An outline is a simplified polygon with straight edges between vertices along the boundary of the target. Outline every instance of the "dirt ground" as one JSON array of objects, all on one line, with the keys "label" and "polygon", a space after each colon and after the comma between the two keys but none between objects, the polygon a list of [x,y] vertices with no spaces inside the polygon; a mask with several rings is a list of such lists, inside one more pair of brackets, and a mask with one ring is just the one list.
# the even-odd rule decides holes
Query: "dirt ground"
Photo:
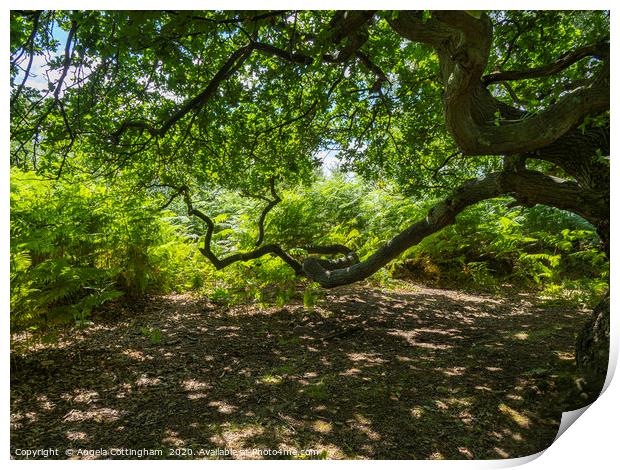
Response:
[{"label": "dirt ground", "polygon": [[542,307],[526,293],[496,297],[414,286],[393,290],[359,286],[331,290],[310,310],[298,301],[283,308],[250,306],[229,308],[187,295],[156,297],[132,305],[114,304],[88,328],[64,330],[52,343],[35,343],[24,337],[14,337],[11,367],[11,457],[24,458],[23,449],[57,449],[61,458],[136,458],[138,451],[156,453],[149,458],[312,458],[347,459],[477,459],[510,458],[533,454],[547,447],[556,435],[562,409],[582,406],[574,366],[573,341],[588,313],[571,307]]}]

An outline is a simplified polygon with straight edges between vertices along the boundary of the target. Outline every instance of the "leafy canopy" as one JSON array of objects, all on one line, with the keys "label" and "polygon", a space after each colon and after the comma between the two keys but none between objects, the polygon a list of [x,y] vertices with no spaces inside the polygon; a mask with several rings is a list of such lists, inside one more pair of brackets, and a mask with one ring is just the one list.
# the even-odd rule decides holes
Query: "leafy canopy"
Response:
[{"label": "leafy canopy", "polygon": [[[83,173],[109,176],[118,175],[139,185],[219,187],[265,193],[272,177],[290,184],[310,180],[328,151],[345,167],[372,180],[394,182],[410,194],[437,195],[461,181],[499,168],[499,159],[476,155],[463,158],[445,126],[442,96],[444,85],[436,52],[427,43],[410,41],[395,31],[391,23],[399,12],[373,12],[353,34],[348,34],[362,12],[304,11],[12,11],[11,16],[11,140],[13,164],[48,175]],[[485,72],[540,67],[579,47],[599,42],[608,36],[609,14],[602,11],[506,11],[498,12],[469,12],[472,18],[489,17],[494,30]],[[532,114],[559,99],[574,82],[592,77],[601,63],[590,56],[551,76],[489,86],[495,98]],[[423,21],[433,22],[433,12],[424,12]]]}]

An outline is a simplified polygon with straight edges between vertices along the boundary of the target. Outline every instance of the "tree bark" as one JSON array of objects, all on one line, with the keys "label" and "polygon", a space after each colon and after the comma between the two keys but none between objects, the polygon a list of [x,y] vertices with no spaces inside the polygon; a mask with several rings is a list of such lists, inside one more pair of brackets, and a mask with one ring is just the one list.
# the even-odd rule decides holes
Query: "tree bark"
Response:
[{"label": "tree bark", "polygon": [[596,398],[600,393],[604,384],[608,369],[610,338],[610,298],[608,293],[594,309],[590,317],[584,326],[577,339],[576,346],[576,361],[586,380],[586,390],[592,398]]},{"label": "tree bark", "polygon": [[307,258],[302,265],[303,273],[326,289],[359,281],[368,277],[409,248],[415,245],[430,235],[453,223],[457,215],[467,207],[480,201],[504,195],[511,195],[524,205],[544,204],[577,213],[594,223],[603,220],[609,220],[609,207],[605,202],[588,191],[584,191],[577,183],[546,175],[531,170],[516,170],[492,173],[483,178],[468,181],[453,192],[453,194],[433,207],[425,218],[413,224],[390,240],[361,262],[342,268],[327,266],[319,259],[312,257]]}]

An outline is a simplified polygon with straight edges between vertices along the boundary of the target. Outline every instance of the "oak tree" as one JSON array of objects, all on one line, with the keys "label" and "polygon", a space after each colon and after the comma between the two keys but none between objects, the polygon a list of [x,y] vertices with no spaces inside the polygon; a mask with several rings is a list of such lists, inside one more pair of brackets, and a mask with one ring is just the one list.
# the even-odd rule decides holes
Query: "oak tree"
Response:
[{"label": "oak tree", "polygon": [[[296,273],[329,288],[365,279],[411,246],[453,222],[462,209],[483,200],[509,194],[520,205],[544,204],[579,214],[597,228],[604,251],[609,255],[609,129],[609,12],[602,11],[15,11],[11,12],[11,164],[55,178],[78,172],[109,179],[119,175],[135,181],[136,186],[160,191],[168,201],[182,197],[190,214],[205,224],[205,238],[200,250],[217,268],[267,255],[281,257]],[[305,246],[305,260],[290,254],[290,246],[264,242],[265,216],[279,201],[278,186],[309,180],[327,150],[337,156],[343,167],[372,180],[390,180],[412,197],[442,197],[423,220],[411,220],[412,224],[364,260],[345,246]],[[247,252],[222,254],[212,247],[212,237],[218,226],[195,198],[198,191],[224,187],[264,201],[255,248]],[[609,306],[606,298],[579,339],[578,360],[601,380],[606,372]]]}]

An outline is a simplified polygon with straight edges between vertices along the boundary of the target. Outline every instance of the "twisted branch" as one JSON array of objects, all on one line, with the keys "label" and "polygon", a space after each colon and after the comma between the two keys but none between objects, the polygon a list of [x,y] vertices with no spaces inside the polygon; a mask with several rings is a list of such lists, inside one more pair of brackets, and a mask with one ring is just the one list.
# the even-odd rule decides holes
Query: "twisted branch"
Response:
[{"label": "twisted branch", "polygon": [[[166,207],[178,195],[183,194],[188,211],[188,215],[198,217],[206,224],[207,228],[204,240],[204,244],[200,251],[218,270],[222,269],[236,262],[257,259],[268,254],[278,257],[291,267],[298,276],[306,276],[301,264],[276,244],[266,244],[248,252],[236,253],[223,258],[218,258],[211,248],[211,242],[215,227],[213,220],[203,212],[193,206],[187,186],[174,189],[178,189],[167,203]],[[359,262],[357,254],[343,244],[335,244],[326,246],[314,245],[303,247],[308,253],[325,254],[329,255],[338,254],[343,254],[346,256],[333,260],[311,257],[323,269],[329,270],[345,268]],[[281,201],[275,190],[274,178],[270,179],[270,188],[273,199],[262,212],[259,221],[259,239],[255,245],[259,246],[262,242],[264,237],[264,218],[274,205]]]},{"label": "twisted branch", "polygon": [[539,203],[571,211],[581,215],[596,225],[608,215],[608,205],[589,192],[584,190],[576,183],[545,175],[541,173],[515,168],[514,171],[492,173],[483,178],[466,182],[454,191],[453,194],[431,208],[426,217],[414,223],[388,241],[363,261],[344,267],[326,265],[323,260],[311,257],[303,262],[302,267],[305,275],[325,288],[331,288],[356,282],[368,277],[409,248],[417,244],[430,235],[453,223],[457,215],[467,207],[480,201],[508,194],[516,198],[521,204],[532,205]]},{"label": "twisted branch", "polygon": [[[567,54],[553,63],[542,67],[521,71],[498,72],[482,77],[491,48],[492,26],[486,14],[476,19],[462,12],[437,11],[425,22],[421,12],[400,12],[397,18],[389,20],[390,25],[401,35],[413,41],[426,43],[434,47],[439,56],[441,73],[444,84],[444,106],[446,127],[464,155],[494,155],[530,152],[551,144],[580,122],[585,116],[609,110],[609,91],[610,77],[608,43],[602,43],[582,48]],[[504,119],[495,124],[494,118],[496,111],[501,111],[500,105],[485,87],[491,82],[547,76],[562,70],[586,55],[601,57],[603,63],[600,71],[583,86],[563,95],[554,103],[540,111],[516,120]]]},{"label": "twisted branch", "polygon": [[[206,104],[214,95],[220,84],[237,72],[254,51],[277,57],[288,62],[304,65],[311,65],[316,60],[308,55],[296,52],[290,52],[269,44],[256,41],[252,39],[248,44],[236,50],[227,60],[213,77],[204,90],[184,104],[158,127],[144,120],[128,120],[121,123],[115,131],[110,134],[110,139],[114,144],[118,145],[121,136],[129,129],[140,129],[148,131],[153,136],[163,136],[180,120],[191,111],[196,111]],[[325,54],[320,57],[321,61],[328,63],[344,63],[355,55],[369,71],[378,77],[374,87],[378,89],[388,79],[381,69],[371,61],[369,57],[358,51],[367,40],[367,33],[364,28],[374,15],[373,11],[354,11],[350,12],[340,12],[336,14],[331,23],[332,35],[331,39],[336,45],[346,39],[344,46],[334,55]]]},{"label": "twisted branch", "polygon": [[260,246],[264,239],[264,222],[267,215],[275,205],[282,201],[275,189],[275,178],[272,176],[269,181],[272,199],[261,195],[253,194],[243,191],[242,194],[249,197],[262,200],[268,203],[261,213],[257,222],[259,233],[255,246]]},{"label": "twisted branch", "polygon": [[294,270],[297,275],[302,275],[303,271],[300,263],[283,250],[279,245],[273,244],[264,245],[252,251],[234,254],[221,259],[211,250],[211,241],[215,226],[211,218],[201,211],[193,207],[187,188],[183,188],[184,199],[188,209],[188,215],[200,218],[207,225],[207,230],[205,235],[203,248],[200,248],[200,252],[214,265],[218,271],[236,262],[256,259],[268,254],[271,254],[280,258]]}]

